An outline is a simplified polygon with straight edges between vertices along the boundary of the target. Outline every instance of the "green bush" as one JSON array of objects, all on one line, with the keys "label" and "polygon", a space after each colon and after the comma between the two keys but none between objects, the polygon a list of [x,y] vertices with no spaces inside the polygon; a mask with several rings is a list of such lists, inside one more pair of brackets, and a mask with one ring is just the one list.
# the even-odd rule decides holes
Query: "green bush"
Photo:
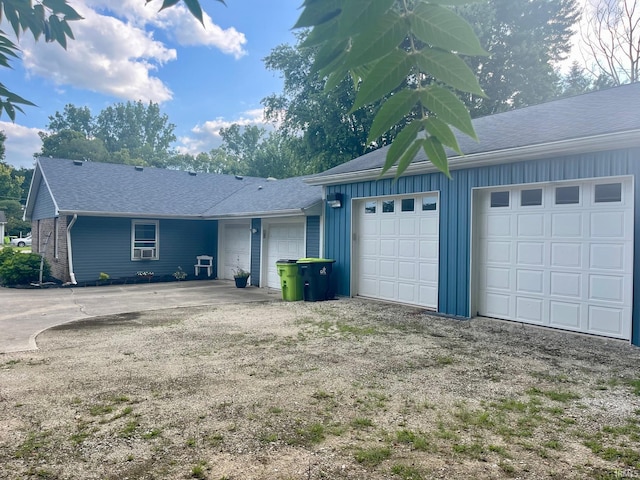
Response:
[{"label": "green bush", "polygon": [[[22,285],[31,283],[39,280],[40,261],[41,259],[40,255],[31,253],[26,254],[18,252],[11,248],[4,248],[0,253],[0,283],[3,285]],[[50,267],[45,259],[43,269],[43,278],[49,277],[50,273]]]}]

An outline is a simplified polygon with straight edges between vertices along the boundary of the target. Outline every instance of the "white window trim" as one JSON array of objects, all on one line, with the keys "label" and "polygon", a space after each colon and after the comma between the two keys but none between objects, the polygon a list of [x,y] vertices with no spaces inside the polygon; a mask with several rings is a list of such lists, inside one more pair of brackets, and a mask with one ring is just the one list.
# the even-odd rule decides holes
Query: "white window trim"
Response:
[{"label": "white window trim", "polygon": [[[159,260],[159,221],[155,220],[149,220],[133,219],[131,225],[131,261]],[[155,225],[155,247],[135,248],[135,227],[138,225]],[[140,256],[136,258],[136,250],[140,250]],[[143,255],[147,254],[150,252],[152,256],[143,257]]]}]

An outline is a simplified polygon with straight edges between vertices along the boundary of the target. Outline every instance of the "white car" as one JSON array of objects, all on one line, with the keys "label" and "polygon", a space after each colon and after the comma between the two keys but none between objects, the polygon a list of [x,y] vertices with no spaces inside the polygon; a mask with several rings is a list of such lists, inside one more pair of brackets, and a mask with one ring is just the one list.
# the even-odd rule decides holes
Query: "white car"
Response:
[{"label": "white car", "polygon": [[32,239],[31,235],[26,236],[28,237],[21,238],[17,238],[11,239],[10,244],[13,246],[23,247],[26,246],[31,246],[32,244]]}]

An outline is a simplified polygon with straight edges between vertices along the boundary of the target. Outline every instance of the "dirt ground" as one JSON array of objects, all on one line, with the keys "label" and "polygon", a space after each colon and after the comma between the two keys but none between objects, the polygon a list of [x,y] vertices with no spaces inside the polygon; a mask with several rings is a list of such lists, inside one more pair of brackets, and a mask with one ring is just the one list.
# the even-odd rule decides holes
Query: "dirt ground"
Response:
[{"label": "dirt ground", "polygon": [[38,339],[40,351],[0,355],[0,479],[79,479],[356,479],[611,479],[640,478],[640,350],[627,343],[485,319],[463,321],[434,317],[416,309],[353,299],[317,303],[283,302],[164,310],[79,321],[45,332]]}]

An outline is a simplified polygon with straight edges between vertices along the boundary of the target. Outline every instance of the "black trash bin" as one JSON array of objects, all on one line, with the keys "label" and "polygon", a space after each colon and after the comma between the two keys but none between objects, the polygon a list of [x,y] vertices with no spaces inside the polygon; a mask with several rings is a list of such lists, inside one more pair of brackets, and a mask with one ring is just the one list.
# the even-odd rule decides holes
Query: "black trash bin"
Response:
[{"label": "black trash bin", "polygon": [[298,259],[299,271],[302,278],[303,290],[303,299],[306,301],[322,301],[334,298],[334,293],[331,284],[331,279],[332,267],[335,260],[331,259],[313,258]]}]

